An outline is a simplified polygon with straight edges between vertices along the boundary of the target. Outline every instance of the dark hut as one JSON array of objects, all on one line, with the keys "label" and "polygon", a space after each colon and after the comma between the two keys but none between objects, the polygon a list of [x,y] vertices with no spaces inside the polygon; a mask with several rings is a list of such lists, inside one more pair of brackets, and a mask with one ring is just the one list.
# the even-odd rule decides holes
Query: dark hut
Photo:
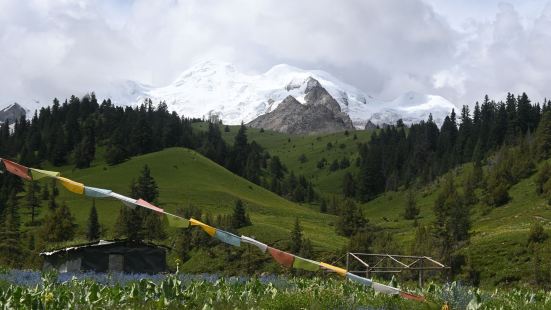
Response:
[{"label": "dark hut", "polygon": [[107,272],[144,273],[157,273],[166,271],[166,254],[167,248],[149,243],[125,240],[109,241],[99,240],[101,241],[40,253],[44,260],[44,269],[56,269],[60,272],[75,272],[84,271]]}]

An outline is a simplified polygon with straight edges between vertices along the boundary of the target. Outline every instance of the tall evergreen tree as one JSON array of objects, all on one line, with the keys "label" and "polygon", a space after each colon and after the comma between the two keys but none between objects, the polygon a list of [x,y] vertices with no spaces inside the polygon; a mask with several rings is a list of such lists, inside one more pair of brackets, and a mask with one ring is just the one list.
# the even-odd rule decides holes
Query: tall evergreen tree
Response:
[{"label": "tall evergreen tree", "polygon": [[239,130],[234,139],[234,142],[228,164],[228,169],[239,175],[243,176],[246,162],[247,162],[248,152],[249,145],[248,144],[246,132],[246,126],[242,123]]},{"label": "tall evergreen tree", "polygon": [[342,235],[348,237],[353,235],[359,232],[367,229],[368,220],[364,218],[363,214],[359,206],[351,200],[347,199],[341,207],[341,210],[339,210],[339,216],[337,220],[336,227],[337,232]]},{"label": "tall evergreen tree", "polygon": [[158,187],[155,180],[151,174],[151,170],[147,164],[143,166],[143,167],[138,178],[137,183],[133,183],[131,186],[131,194],[133,198],[138,199],[140,198],[152,203],[155,202],[159,194]]},{"label": "tall evergreen tree", "polygon": [[231,220],[231,227],[235,229],[238,229],[247,226],[251,225],[251,223],[249,217],[246,213],[244,206],[241,200],[236,200]]},{"label": "tall evergreen tree", "polygon": [[450,174],[444,180],[442,189],[435,202],[434,209],[435,217],[434,226],[435,234],[439,242],[440,256],[448,262],[451,257],[452,252],[456,249],[458,242],[467,240],[469,236],[470,222],[470,211],[468,207],[463,205],[462,200],[456,190],[453,178]]},{"label": "tall evergreen tree", "polygon": [[92,207],[88,218],[87,227],[87,231],[86,235],[87,239],[91,241],[99,239],[101,231],[100,230],[100,225],[98,220],[98,216],[95,204],[95,198],[92,203]]},{"label": "tall evergreen tree", "polygon": [[350,172],[348,172],[344,175],[343,180],[343,196],[347,198],[352,198],[355,196],[356,192],[356,186],[354,178]]},{"label": "tall evergreen tree", "polygon": [[39,200],[37,196],[39,189],[38,185],[35,181],[31,181],[27,183],[26,200],[27,206],[29,210],[29,213],[31,217],[31,224],[33,227],[36,223],[35,224],[35,219],[38,214],[38,210],[40,206]]},{"label": "tall evergreen tree", "polygon": [[14,191],[12,192],[6,208],[5,207],[2,214],[0,214],[0,265],[15,267],[20,267],[22,263],[21,257],[23,253],[23,250],[21,244],[20,219],[18,211],[18,200]]},{"label": "tall evergreen tree", "polygon": [[95,156],[95,152],[96,142],[94,128],[91,120],[87,120],[85,127],[84,136],[81,142],[77,146],[75,150],[75,163],[77,168],[88,168]]},{"label": "tall evergreen tree", "polygon": [[406,198],[406,203],[405,207],[404,218],[409,220],[414,219],[418,216],[420,211],[416,204],[415,196],[412,190],[408,190]]},{"label": "tall evergreen tree", "polygon": [[122,206],[119,210],[119,214],[116,220],[114,228],[114,234],[116,238],[121,238],[125,237],[131,240],[142,240],[144,237],[144,231],[142,226],[143,222],[143,219],[138,209],[131,209],[126,206]]},{"label": "tall evergreen tree", "polygon": [[51,210],[44,220],[42,227],[42,236],[44,239],[44,241],[51,242],[55,242],[68,241],[73,239],[75,235],[77,226],[75,220],[65,202],[59,207],[54,210]]},{"label": "tall evergreen tree", "polygon": [[544,113],[542,117],[536,132],[536,138],[535,136],[536,143],[536,147],[539,158],[544,159],[551,157],[551,111],[549,111]]},{"label": "tall evergreen tree", "polygon": [[299,254],[302,247],[303,237],[302,227],[301,226],[298,218],[296,218],[295,221],[293,229],[291,232],[290,239],[290,248],[291,252],[295,254]]},{"label": "tall evergreen tree", "polygon": [[[116,222],[115,233],[116,237],[125,237],[132,240],[139,240],[143,239],[154,240],[160,240],[166,238],[166,234],[160,217],[152,211],[141,208],[128,209],[124,206],[120,211]],[[157,185],[148,166],[144,164],[137,182],[133,180],[130,186],[131,196],[136,199],[141,198],[151,203],[155,203],[159,194]]]}]

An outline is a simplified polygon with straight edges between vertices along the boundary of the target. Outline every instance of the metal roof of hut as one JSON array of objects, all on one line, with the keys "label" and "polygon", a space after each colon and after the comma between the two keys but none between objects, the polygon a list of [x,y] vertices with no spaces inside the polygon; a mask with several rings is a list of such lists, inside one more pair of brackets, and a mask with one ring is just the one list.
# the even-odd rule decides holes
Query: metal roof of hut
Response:
[{"label": "metal roof of hut", "polygon": [[44,259],[44,269],[56,269],[60,272],[74,272],[85,271],[108,272],[143,273],[156,273],[166,271],[166,251],[170,248],[163,246],[141,241],[121,240],[101,240],[94,242],[39,253]]}]

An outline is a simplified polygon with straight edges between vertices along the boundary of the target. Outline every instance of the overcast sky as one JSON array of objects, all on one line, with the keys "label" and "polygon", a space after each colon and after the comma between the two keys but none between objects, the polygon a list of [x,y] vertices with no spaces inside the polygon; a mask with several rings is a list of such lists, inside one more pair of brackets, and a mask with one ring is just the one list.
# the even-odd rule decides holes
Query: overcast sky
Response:
[{"label": "overcast sky", "polygon": [[241,71],[260,73],[279,63],[285,63],[306,69],[323,69],[379,99],[390,99],[410,90],[444,96],[457,105],[471,104],[488,93],[491,97],[500,98],[509,91],[517,93],[525,91],[536,101],[551,95],[551,4],[544,0],[485,1],[473,0],[366,0],[350,1],[316,0],[308,1],[282,0],[264,1],[192,0],[186,1],[112,0],[0,0],[0,106],[17,101],[30,108],[34,99],[49,104],[54,96],[61,98],[94,90],[100,93],[116,81],[129,79],[160,86],[168,84],[189,66],[206,58],[232,62]]}]

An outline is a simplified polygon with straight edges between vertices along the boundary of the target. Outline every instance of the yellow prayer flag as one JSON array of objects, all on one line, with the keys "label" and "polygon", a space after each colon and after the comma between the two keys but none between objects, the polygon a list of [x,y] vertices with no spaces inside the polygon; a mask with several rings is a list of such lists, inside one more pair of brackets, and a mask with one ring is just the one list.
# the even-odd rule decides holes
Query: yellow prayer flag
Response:
[{"label": "yellow prayer flag", "polygon": [[72,180],[62,177],[57,177],[57,178],[66,189],[72,192],[79,194],[84,194],[84,185],[81,183],[76,182]]},{"label": "yellow prayer flag", "polygon": [[190,224],[193,226],[199,226],[207,233],[211,236],[215,236],[216,232],[216,228],[213,227],[203,223],[199,221],[192,218],[190,220]]},{"label": "yellow prayer flag", "polygon": [[347,272],[345,269],[338,267],[322,262],[320,262],[320,265],[324,268],[330,270],[331,270],[342,276],[346,276]]},{"label": "yellow prayer flag", "polygon": [[60,172],[50,171],[32,168],[30,168],[31,172],[31,175],[33,180],[37,180],[41,179],[45,177],[50,177],[55,178],[59,176],[60,174]]}]

